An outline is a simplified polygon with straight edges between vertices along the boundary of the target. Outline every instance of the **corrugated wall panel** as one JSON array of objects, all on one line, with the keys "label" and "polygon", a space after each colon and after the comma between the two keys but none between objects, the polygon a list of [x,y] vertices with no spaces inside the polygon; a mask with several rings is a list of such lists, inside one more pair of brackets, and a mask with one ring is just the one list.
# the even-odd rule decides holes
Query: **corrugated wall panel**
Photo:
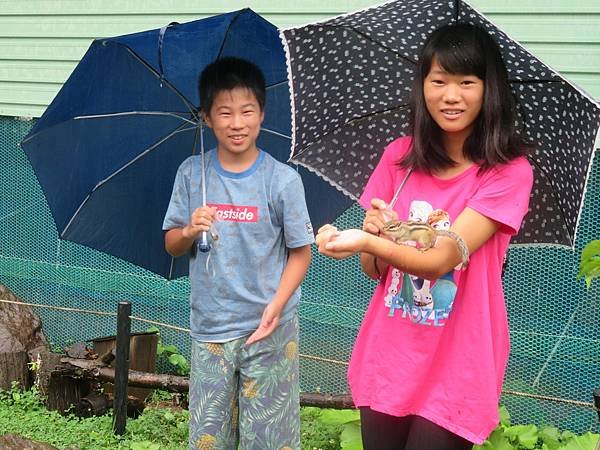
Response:
[{"label": "corrugated wall panel", "polygon": [[[301,1],[246,0],[207,1],[185,0],[158,0],[150,3],[142,0],[30,0],[26,2],[0,0],[0,115],[39,116],[59,89],[94,38],[124,34],[161,26],[172,21],[184,22],[227,11],[250,7],[281,28],[323,19],[363,7],[380,3],[372,0],[305,0]],[[494,0],[473,0],[472,4],[549,64],[596,98],[600,98],[600,24],[600,2],[593,0],[566,2],[562,0],[508,0],[501,2]]]}]

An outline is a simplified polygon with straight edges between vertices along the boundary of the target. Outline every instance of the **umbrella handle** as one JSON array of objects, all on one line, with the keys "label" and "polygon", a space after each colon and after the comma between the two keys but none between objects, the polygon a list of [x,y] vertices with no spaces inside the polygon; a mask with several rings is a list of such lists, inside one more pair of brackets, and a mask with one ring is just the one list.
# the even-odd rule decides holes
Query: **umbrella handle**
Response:
[{"label": "umbrella handle", "polygon": [[205,253],[209,252],[211,248],[211,244],[209,242],[208,236],[208,232],[204,231],[205,232],[202,232],[200,241],[198,243],[198,250],[203,253]]}]

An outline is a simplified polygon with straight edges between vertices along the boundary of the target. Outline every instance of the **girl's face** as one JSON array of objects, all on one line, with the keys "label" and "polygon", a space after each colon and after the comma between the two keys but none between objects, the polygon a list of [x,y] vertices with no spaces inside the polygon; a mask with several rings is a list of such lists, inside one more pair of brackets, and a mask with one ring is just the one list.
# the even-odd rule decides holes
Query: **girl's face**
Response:
[{"label": "girl's face", "polygon": [[474,75],[450,74],[440,67],[434,56],[429,72],[424,81],[423,89],[426,106],[432,118],[445,133],[464,139],[468,137],[471,132],[473,125],[481,110],[483,101],[484,89],[484,81]]}]

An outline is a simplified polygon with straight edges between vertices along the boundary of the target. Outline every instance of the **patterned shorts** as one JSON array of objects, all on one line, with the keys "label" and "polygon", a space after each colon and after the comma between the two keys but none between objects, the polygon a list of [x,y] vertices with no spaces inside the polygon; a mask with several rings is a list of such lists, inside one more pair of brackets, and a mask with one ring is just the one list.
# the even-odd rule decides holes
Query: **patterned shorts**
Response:
[{"label": "patterned shorts", "polygon": [[245,346],[246,337],[223,343],[205,343],[192,340],[192,352],[189,401],[190,423],[189,449],[216,450],[239,450],[295,450],[300,448],[299,391],[298,338],[298,318],[293,319],[281,325],[268,337],[249,346]]}]

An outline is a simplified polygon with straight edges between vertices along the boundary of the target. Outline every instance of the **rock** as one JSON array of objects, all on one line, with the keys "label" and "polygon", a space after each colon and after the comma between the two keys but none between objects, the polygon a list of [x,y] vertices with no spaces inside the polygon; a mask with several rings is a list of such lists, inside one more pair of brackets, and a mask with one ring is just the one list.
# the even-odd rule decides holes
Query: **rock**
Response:
[{"label": "rock", "polygon": [[39,355],[47,353],[48,347],[47,341],[42,331],[42,323],[38,315],[34,312],[32,307],[20,304],[22,302],[5,286],[0,283],[0,300],[5,300],[13,303],[0,301],[0,389],[10,389],[13,382],[17,382],[22,389],[28,389],[30,385],[30,375],[27,364],[31,361],[39,361]]},{"label": "rock", "polygon": [[69,357],[76,358],[86,358],[90,351],[84,342],[77,342],[63,349]]},{"label": "rock", "polygon": [[57,447],[52,446],[41,442],[33,441],[18,435],[14,434],[7,434],[0,437],[0,448],[3,450],[58,450]]},{"label": "rock", "polygon": [[[34,312],[32,307],[28,306],[11,303],[0,302],[0,353],[14,353],[23,351],[28,352],[31,361],[37,359],[37,354],[32,354],[34,350],[41,348],[48,348],[48,343],[42,331],[42,323],[38,315]],[[0,283],[0,300],[7,300],[15,302],[22,302],[5,286]]]}]

